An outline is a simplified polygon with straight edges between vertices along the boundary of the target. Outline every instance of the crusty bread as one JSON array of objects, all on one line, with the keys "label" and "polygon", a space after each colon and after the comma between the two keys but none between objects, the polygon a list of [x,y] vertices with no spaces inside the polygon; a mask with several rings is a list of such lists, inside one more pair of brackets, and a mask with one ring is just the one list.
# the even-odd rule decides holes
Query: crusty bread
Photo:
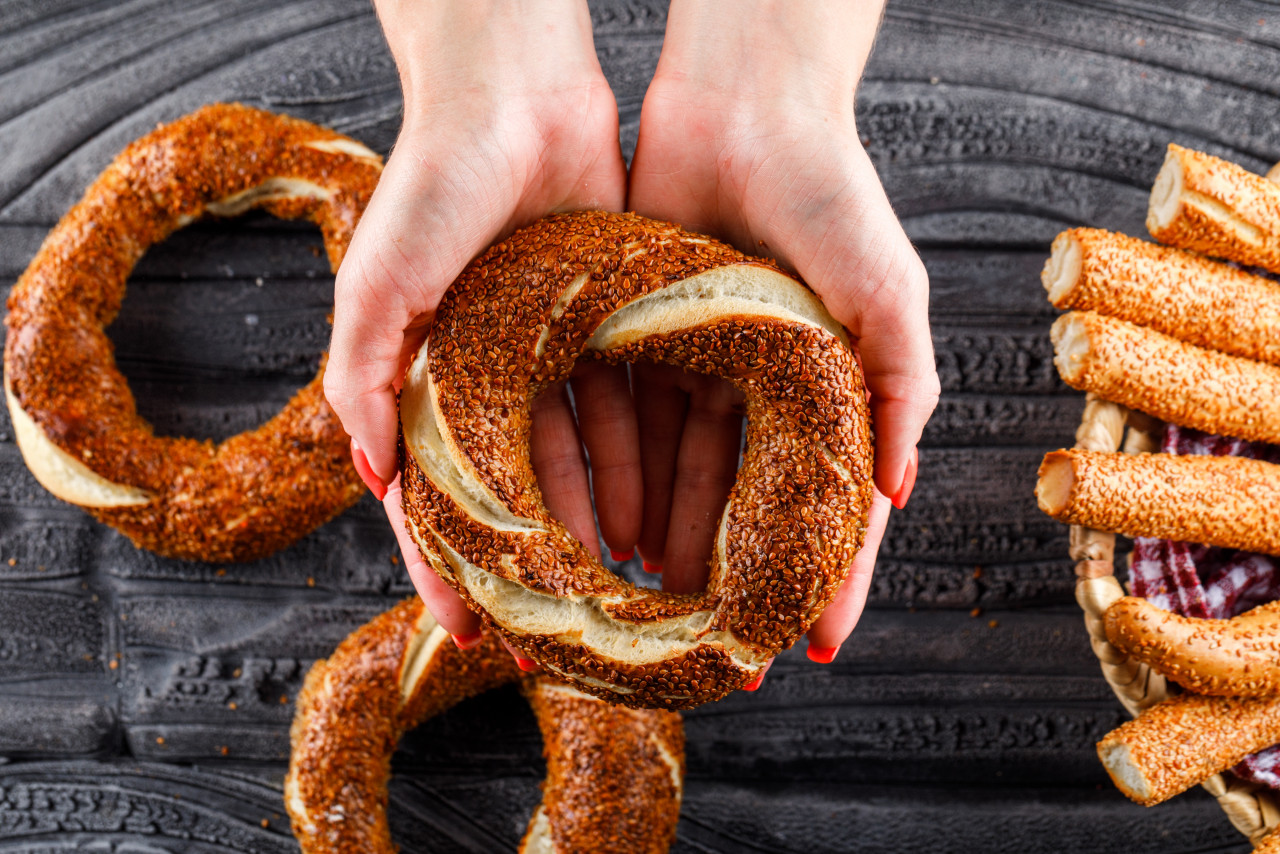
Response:
[{"label": "crusty bread", "polygon": [[283,547],[355,502],[364,491],[349,459],[348,438],[324,398],[319,375],[301,390],[278,415],[257,429],[219,443],[156,436],[139,414],[105,331],[123,300],[126,278],[145,250],[177,229],[206,215],[230,217],[257,206],[282,217],[307,217],[321,226],[332,267],[337,268],[380,173],[380,158],[362,145],[316,125],[234,104],[212,105],[159,128],[125,148],[52,231],[10,295],[5,354],[5,393],[18,444],[36,479],[58,497],[81,506],[143,547],[171,557],[211,561],[253,560]]},{"label": "crusty bread", "polygon": [[1109,733],[1097,746],[1099,757],[1115,784],[1127,796],[1143,806],[1155,805],[1238,763],[1249,754],[1280,741],[1280,699],[1216,697],[1182,694],[1162,701]]},{"label": "crusty bread", "polygon": [[1146,453],[1137,455],[1072,449],[1048,452],[1040,467],[1036,495],[1041,510],[1059,521],[1105,531],[1223,546],[1280,555],[1280,465],[1247,458]]},{"label": "crusty bread", "polygon": [[[517,649],[585,691],[626,705],[683,708],[716,698],[745,684],[807,629],[833,595],[862,540],[871,493],[871,437],[862,380],[845,332],[804,285],[775,267],[701,236],[632,215],[594,212],[554,216],[521,231],[476,260],[451,288],[437,313],[430,338],[408,369],[401,396],[404,504],[410,532],[427,561]],[[544,508],[528,457],[529,401],[548,385],[566,377],[580,356],[616,361],[655,360],[725,377],[745,391],[749,424],[744,463],[720,521],[707,592],[682,596],[637,588],[604,569]]]},{"label": "crusty bread", "polygon": [[1141,598],[1123,597],[1108,607],[1105,613],[1105,632],[1110,643],[1133,659],[1149,665],[1167,678],[1196,693],[1215,696],[1266,697],[1280,695],[1280,601],[1265,604],[1228,619],[1205,619],[1181,616],[1162,609]]},{"label": "crusty bread", "polygon": [[[416,597],[401,603],[347,637],[329,658],[315,663],[296,702],[289,772],[284,783],[284,800],[303,854],[393,854],[397,849],[390,835],[386,814],[391,755],[403,733],[467,698],[523,677],[512,658],[492,634],[473,650],[459,650]],[[590,854],[607,851],[665,854],[674,838],[683,787],[684,737],[679,715],[658,710],[633,710],[609,705],[542,676],[526,677],[522,686],[543,731],[548,770],[542,801],[518,850],[523,854]]]},{"label": "crusty bread", "polygon": [[1205,153],[1170,144],[1166,157],[1152,188],[1146,223],[1151,235],[1159,242],[1280,273],[1280,186],[1237,165]]},{"label": "crusty bread", "polygon": [[1273,364],[1280,364],[1280,284],[1189,251],[1159,245],[1101,229],[1076,228],[1058,234],[1041,276],[1050,301],[1056,308],[1092,311],[1148,328],[1194,345]]},{"label": "crusty bread", "polygon": [[1059,376],[1069,385],[1169,422],[1216,434],[1280,444],[1280,367],[1199,347],[1150,329],[1090,311],[1075,311],[1058,318],[1051,330]]}]

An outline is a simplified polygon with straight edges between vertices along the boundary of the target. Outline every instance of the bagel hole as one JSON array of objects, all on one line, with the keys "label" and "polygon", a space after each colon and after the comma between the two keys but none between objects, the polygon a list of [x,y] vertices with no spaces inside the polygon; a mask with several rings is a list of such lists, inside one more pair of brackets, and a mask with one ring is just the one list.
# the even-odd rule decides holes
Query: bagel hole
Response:
[{"label": "bagel hole", "polygon": [[[470,814],[492,816],[491,833],[499,838],[492,850],[515,851],[531,817],[542,798],[540,785],[547,775],[542,739],[536,717],[515,686],[507,685],[468,699],[406,732],[392,758],[388,818],[393,842],[430,839],[431,828],[424,828],[412,805],[424,802],[422,778],[434,780],[484,780],[483,785],[458,785],[449,787],[449,798]],[[449,839],[441,839],[438,846],[450,851]],[[426,845],[415,850],[441,850]]]},{"label": "bagel hole", "polygon": [[151,423],[157,435],[219,441],[254,428],[273,417],[315,374],[329,338],[333,280],[319,230],[309,223],[280,220],[262,213],[253,212],[232,220],[209,220],[181,230],[149,249],[128,280],[122,309],[107,331],[115,346],[117,365],[128,380],[140,415]]},{"label": "bagel hole", "polygon": [[[569,512],[547,479],[565,470],[564,463],[547,444],[548,435],[562,435],[565,404],[577,428],[578,449],[586,466],[596,535],[605,568],[641,587],[666,588],[675,593],[695,594],[705,591],[714,541],[729,494],[742,463],[745,441],[745,407],[741,393],[725,380],[650,362],[616,366],[610,369],[626,372],[642,444],[647,426],[652,436],[663,417],[662,411],[675,412],[683,419],[681,458],[685,470],[677,478],[672,504],[677,505],[693,491],[704,497],[702,505],[713,510],[692,522],[667,518],[667,548],[663,555],[644,555],[651,562],[665,563],[672,554],[673,537],[679,538],[678,572],[660,574],[645,572],[638,548],[628,560],[613,560],[604,533],[600,513],[602,504],[619,491],[616,469],[606,464],[598,472],[593,462],[609,454],[596,438],[597,453],[594,459],[588,442],[583,440],[584,405],[609,406],[598,402],[608,385],[592,374],[610,366],[588,357],[578,362],[569,381],[546,389],[531,405],[535,429],[530,451],[539,488],[551,514],[570,527]],[[621,431],[616,424],[595,430],[596,436],[613,437]],[[655,436],[649,453],[662,454],[662,444]]]}]

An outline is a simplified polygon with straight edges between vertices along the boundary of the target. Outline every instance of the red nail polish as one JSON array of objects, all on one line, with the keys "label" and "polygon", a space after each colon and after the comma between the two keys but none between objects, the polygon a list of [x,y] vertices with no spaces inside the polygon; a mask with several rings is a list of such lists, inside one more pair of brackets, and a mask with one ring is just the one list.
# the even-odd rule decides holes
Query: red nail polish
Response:
[{"label": "red nail polish", "polygon": [[743,686],[742,690],[754,692],[760,688],[765,677],[765,672],[762,671],[750,682]]},{"label": "red nail polish", "polygon": [[839,646],[833,647],[817,647],[811,644],[807,650],[807,655],[810,660],[822,664],[830,664],[836,656],[840,648]]},{"label": "red nail polish", "polygon": [[630,560],[634,554],[634,548],[625,552],[621,552],[610,549],[610,557],[616,562],[625,562]]},{"label": "red nail polish", "polygon": [[642,567],[645,572],[653,574],[661,573],[662,569],[661,565],[652,564],[646,561],[642,561]]},{"label": "red nail polish", "polygon": [[532,660],[518,656],[514,656],[517,665],[523,672],[534,672],[539,669],[537,664]]},{"label": "red nail polish", "polygon": [[454,643],[461,650],[469,650],[475,648],[481,643],[483,636],[482,631],[478,631],[469,635],[451,635]]},{"label": "red nail polish", "polygon": [[374,472],[366,456],[356,440],[352,437],[351,442],[352,460],[357,473],[365,484],[380,502],[385,498],[387,488]]},{"label": "red nail polish", "polygon": [[913,449],[912,454],[908,461],[902,483],[897,493],[892,497],[891,502],[897,509],[901,510],[905,508],[915,483],[918,470],[918,449]]}]

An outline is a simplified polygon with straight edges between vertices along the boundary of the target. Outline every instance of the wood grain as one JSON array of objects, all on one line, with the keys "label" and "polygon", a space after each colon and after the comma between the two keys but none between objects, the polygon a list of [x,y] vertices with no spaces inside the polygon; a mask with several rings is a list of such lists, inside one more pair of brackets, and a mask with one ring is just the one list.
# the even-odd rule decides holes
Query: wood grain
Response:
[{"label": "wood grain", "polygon": [[[1074,604],[1065,530],[1034,510],[1034,472],[1043,450],[1070,444],[1084,401],[1057,380],[1047,333],[1054,316],[1037,278],[1052,236],[1081,223],[1142,235],[1148,187],[1171,140],[1262,169],[1280,156],[1280,7],[1252,0],[1050,2],[893,0],[858,100],[859,131],[932,278],[931,313],[944,398],[924,437],[919,484],[907,510],[893,516],[864,621],[831,667],[813,666],[796,650],[782,657],[759,690],[688,714],[690,777],[676,852],[1235,852],[1249,849],[1208,796],[1195,792],[1152,812],[1131,805],[1106,784],[1091,745],[1124,716],[1098,672]],[[293,852],[279,795],[292,703],[307,667],[350,630],[411,591],[379,507],[370,498],[295,546],[255,565],[229,566],[168,561],[146,553],[44,492],[24,469],[6,416],[0,418],[0,854],[74,850]],[[239,100],[329,124],[386,153],[395,139],[401,106],[394,68],[367,0],[10,0],[0,5],[0,282],[13,283],[53,224],[125,142],[210,100]],[[221,438],[263,421],[311,374],[325,345],[332,284],[313,229],[256,217],[238,223],[195,225],[147,254],[111,334],[142,411],[163,432]],[[542,771],[536,726],[513,690],[478,698],[410,735],[397,758],[392,825],[406,853],[511,851],[535,802]],[[592,0],[598,55],[618,97],[624,153],[634,150],[642,98],[662,43],[667,5],[659,0]]]}]

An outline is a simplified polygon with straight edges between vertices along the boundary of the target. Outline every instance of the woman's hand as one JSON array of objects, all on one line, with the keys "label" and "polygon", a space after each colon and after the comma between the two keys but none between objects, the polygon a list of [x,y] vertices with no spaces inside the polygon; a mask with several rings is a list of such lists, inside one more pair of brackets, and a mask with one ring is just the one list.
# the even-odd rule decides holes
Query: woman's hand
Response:
[{"label": "woman's hand", "polygon": [[[536,4],[505,0],[439,0],[430,3],[378,0],[377,9],[400,73],[405,107],[402,131],[337,277],[333,337],[324,384],[326,395],[352,439],[353,457],[362,476],[383,502],[415,585],[436,618],[463,645],[479,640],[479,620],[423,561],[404,530],[396,460],[397,414],[395,391],[409,359],[423,341],[440,298],[465,265],[494,241],[549,212],[578,209],[622,209],[626,173],[619,147],[617,106],[595,56],[587,5],[579,0],[541,0]],[[547,505],[588,545],[596,541],[585,478],[579,462],[580,483],[559,481],[546,492]],[[563,391],[549,392],[534,437],[534,461],[552,466],[557,455],[582,456],[575,436],[570,449],[557,433],[567,412]],[[602,394],[627,394],[614,378]]]},{"label": "woman's hand", "polygon": [[[916,446],[939,393],[929,330],[927,273],[898,222],[859,139],[854,118],[854,92],[879,23],[880,3],[743,0],[728,15],[716,0],[672,0],[661,60],[644,102],[627,203],[636,212],[724,238],[746,251],[773,256],[799,273],[855,339],[868,386],[876,436],[876,501],[866,542],[842,590],[809,632],[811,658],[829,661],[854,626],[865,602],[876,552],[888,518],[888,495],[899,509],[906,503],[916,476]],[[664,587],[682,591],[703,589],[715,524],[737,467],[739,434],[736,400],[727,388],[671,371],[637,367],[634,372],[642,437],[644,511],[640,550],[647,561],[663,564]]]}]

